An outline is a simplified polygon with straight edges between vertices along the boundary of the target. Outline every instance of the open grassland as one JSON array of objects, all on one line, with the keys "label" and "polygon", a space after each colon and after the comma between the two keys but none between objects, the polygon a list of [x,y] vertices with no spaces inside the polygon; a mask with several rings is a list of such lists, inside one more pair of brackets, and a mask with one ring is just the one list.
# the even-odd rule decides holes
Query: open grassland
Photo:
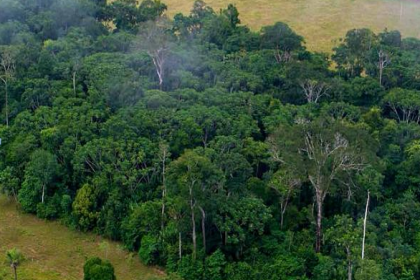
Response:
[{"label": "open grassland", "polygon": [[23,214],[16,210],[16,204],[12,201],[0,196],[0,280],[2,275],[7,279],[11,279],[11,269],[4,264],[5,252],[9,249],[15,247],[21,250],[27,259],[18,270],[19,280],[83,280],[83,265],[86,259],[93,256],[107,257],[115,267],[117,280],[143,280],[158,279],[154,277],[163,274],[158,270],[146,267],[139,262],[137,256],[124,251],[118,243],[109,242],[109,249],[105,250],[103,239],[93,234],[86,234],[72,231],[57,222],[50,222],[41,220],[31,215]]},{"label": "open grassland", "polygon": [[[217,10],[225,7],[230,3],[236,4],[243,24],[247,24],[254,30],[258,30],[263,26],[272,24],[278,21],[282,21],[289,24],[296,32],[304,36],[309,50],[331,52],[332,47],[336,45],[338,39],[344,36],[347,31],[353,28],[367,27],[376,32],[382,31],[386,28],[392,30],[396,29],[401,31],[404,37],[420,37],[420,0],[206,0],[205,2]],[[171,17],[178,12],[187,13],[191,10],[194,0],[162,0],[168,7],[168,13]]]}]

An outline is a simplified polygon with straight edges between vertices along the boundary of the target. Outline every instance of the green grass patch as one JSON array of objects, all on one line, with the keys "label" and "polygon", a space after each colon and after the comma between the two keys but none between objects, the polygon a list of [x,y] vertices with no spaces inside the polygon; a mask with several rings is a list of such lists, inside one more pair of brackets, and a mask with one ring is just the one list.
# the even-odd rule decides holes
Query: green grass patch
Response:
[{"label": "green grass patch", "polygon": [[144,280],[155,279],[164,273],[155,268],[147,267],[140,263],[137,256],[122,249],[120,243],[107,241],[109,245],[106,251],[103,249],[104,239],[94,234],[73,231],[57,222],[45,221],[18,211],[15,202],[4,197],[0,197],[0,279],[12,279],[11,269],[4,263],[6,250],[15,247],[22,251],[27,260],[18,268],[19,280],[83,280],[83,266],[86,259],[93,256],[104,258],[106,254],[115,268],[117,280]]}]

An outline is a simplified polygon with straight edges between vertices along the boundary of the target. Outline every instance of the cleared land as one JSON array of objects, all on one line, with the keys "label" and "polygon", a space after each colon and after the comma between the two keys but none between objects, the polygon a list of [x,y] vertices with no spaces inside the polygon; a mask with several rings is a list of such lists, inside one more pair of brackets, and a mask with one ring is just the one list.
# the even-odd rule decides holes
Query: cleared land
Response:
[{"label": "cleared land", "polygon": [[[309,50],[331,52],[332,47],[336,45],[338,39],[344,36],[347,31],[353,28],[367,27],[376,32],[383,31],[386,27],[390,30],[399,29],[405,37],[420,37],[420,0],[204,0],[216,10],[226,7],[230,3],[235,3],[239,11],[242,22],[255,30],[259,30],[263,26],[272,24],[278,21],[286,22],[298,33],[304,36]],[[194,0],[162,0],[168,7],[168,13],[171,17],[178,12],[187,13],[191,10]]]},{"label": "cleared land", "polygon": [[117,280],[150,280],[163,273],[155,269],[146,267],[139,262],[137,256],[124,251],[118,243],[110,242],[108,251],[104,250],[103,239],[93,234],[86,234],[73,231],[57,222],[49,222],[38,219],[34,216],[23,214],[16,210],[16,204],[12,201],[0,196],[0,280],[4,274],[5,279],[11,279],[11,269],[4,264],[6,250],[15,247],[20,249],[27,259],[18,270],[19,280],[79,280],[83,279],[82,267],[87,257],[97,256],[105,258],[105,254],[115,267]]}]

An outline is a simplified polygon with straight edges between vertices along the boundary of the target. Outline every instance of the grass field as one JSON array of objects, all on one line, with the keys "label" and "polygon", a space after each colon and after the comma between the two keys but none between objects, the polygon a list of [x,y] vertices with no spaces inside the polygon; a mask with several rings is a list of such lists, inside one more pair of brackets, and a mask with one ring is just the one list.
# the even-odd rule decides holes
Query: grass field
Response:
[{"label": "grass field", "polygon": [[[259,30],[262,26],[272,24],[278,21],[286,22],[297,32],[305,37],[309,50],[330,52],[332,48],[340,37],[343,37],[348,30],[354,28],[368,27],[376,32],[386,29],[399,29],[405,37],[420,37],[420,0],[204,0],[217,11],[231,3],[235,3],[239,11],[242,22],[255,30]],[[168,14],[171,16],[179,12],[188,13],[191,9],[194,0],[161,0],[168,5]]]},{"label": "grass field", "polygon": [[105,258],[106,254],[114,266],[118,280],[149,280],[163,273],[155,269],[146,267],[139,262],[137,256],[124,251],[118,243],[109,242],[109,248],[107,253],[101,246],[103,239],[93,234],[85,234],[73,231],[57,222],[47,222],[30,215],[23,214],[16,210],[16,204],[12,201],[0,196],[0,280],[5,273],[5,280],[11,279],[11,269],[4,263],[6,250],[15,247],[20,249],[27,259],[18,270],[19,280],[83,280],[82,268],[86,258],[94,256]]}]

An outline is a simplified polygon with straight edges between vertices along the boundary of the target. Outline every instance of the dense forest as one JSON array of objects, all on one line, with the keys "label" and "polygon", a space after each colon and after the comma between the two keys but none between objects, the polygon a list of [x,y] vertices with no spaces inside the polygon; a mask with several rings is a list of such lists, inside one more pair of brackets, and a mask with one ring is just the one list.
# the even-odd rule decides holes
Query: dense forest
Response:
[{"label": "dense forest", "polygon": [[329,55],[307,51],[303,38],[282,21],[255,32],[241,24],[239,13],[233,4],[217,12],[200,0],[195,2],[189,15],[178,14],[172,19],[165,17],[166,5],[156,0],[119,0],[108,3],[104,0],[0,0],[0,100],[1,104],[0,191],[17,200],[22,210],[44,219],[58,219],[73,229],[95,232],[113,240],[120,240],[127,250],[135,251],[144,263],[164,267],[169,279],[204,280],[305,280],[352,280],[420,280],[420,39],[402,37],[400,32],[387,30],[377,34],[367,29],[349,30]]}]

